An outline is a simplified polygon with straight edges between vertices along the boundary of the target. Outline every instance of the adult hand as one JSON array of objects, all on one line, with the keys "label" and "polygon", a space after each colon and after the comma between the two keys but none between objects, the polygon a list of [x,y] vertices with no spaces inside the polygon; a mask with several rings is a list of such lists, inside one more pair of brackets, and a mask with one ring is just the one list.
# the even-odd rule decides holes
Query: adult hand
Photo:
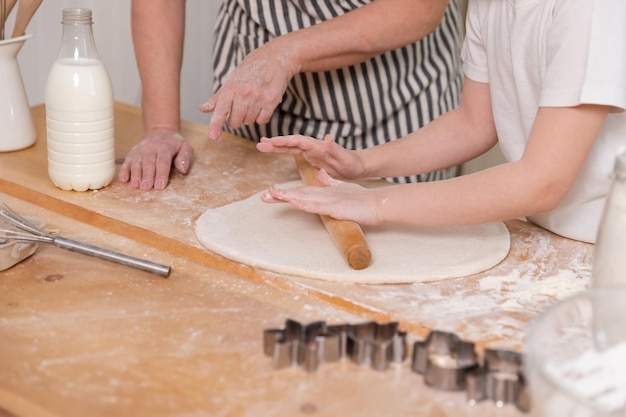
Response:
[{"label": "adult hand", "polygon": [[133,188],[145,191],[153,189],[164,189],[168,183],[172,164],[181,174],[187,174],[195,151],[179,132],[167,130],[156,130],[146,134],[141,142],[134,146],[127,155],[119,171],[118,180],[123,183],[129,182]]},{"label": "adult hand", "polygon": [[357,152],[346,149],[335,143],[330,135],[326,135],[322,141],[314,138],[300,135],[290,135],[288,136],[279,136],[271,138],[262,138],[256,147],[260,152],[267,152],[299,154],[308,162],[319,169],[323,169],[332,176],[347,179],[355,179],[363,176],[364,168],[363,162]]},{"label": "adult hand", "polygon": [[320,170],[318,177],[324,187],[308,186],[302,186],[283,189],[272,187],[266,192],[261,195],[261,199],[267,203],[287,202],[296,208],[307,212],[327,215],[339,220],[349,220],[366,225],[380,224],[382,220],[380,212],[385,200],[379,195],[380,189],[367,189],[357,184],[344,182],[331,178],[326,171]]},{"label": "adult hand", "polygon": [[267,44],[249,54],[228,76],[225,82],[212,98],[200,106],[201,112],[213,112],[209,125],[209,139],[218,140],[225,122],[232,128],[236,129],[244,125],[267,123],[275,109],[281,101],[290,80],[296,72],[290,68],[289,61],[286,52]]}]

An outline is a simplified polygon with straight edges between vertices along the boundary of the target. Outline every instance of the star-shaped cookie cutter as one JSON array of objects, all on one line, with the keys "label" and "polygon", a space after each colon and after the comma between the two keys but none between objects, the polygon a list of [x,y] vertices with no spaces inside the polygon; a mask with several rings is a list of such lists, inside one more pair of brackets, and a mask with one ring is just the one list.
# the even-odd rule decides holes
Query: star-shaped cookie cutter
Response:
[{"label": "star-shaped cookie cutter", "polygon": [[265,329],[264,334],[264,353],[272,358],[273,366],[276,370],[292,366],[300,366],[310,372],[314,372],[321,363],[338,361],[344,356],[345,348],[345,331],[342,326],[327,326],[324,321],[317,321],[305,325],[287,318],[284,328]]}]

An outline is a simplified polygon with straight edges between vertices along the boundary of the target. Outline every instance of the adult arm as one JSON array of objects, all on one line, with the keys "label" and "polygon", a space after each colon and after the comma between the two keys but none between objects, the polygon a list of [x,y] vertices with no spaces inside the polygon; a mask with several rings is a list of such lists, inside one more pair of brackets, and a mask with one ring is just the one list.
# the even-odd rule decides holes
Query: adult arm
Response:
[{"label": "adult arm", "polygon": [[118,180],[122,182],[130,182],[132,187],[143,190],[162,189],[167,185],[172,164],[183,174],[187,173],[193,157],[193,149],[180,133],[180,75],[184,36],[185,0],[132,0],[131,7],[132,31],[135,54],[142,84],[142,96],[143,138],[141,142],[131,149],[120,169]]},{"label": "adult arm", "polygon": [[209,138],[217,139],[225,122],[235,129],[243,124],[266,123],[281,99],[291,78],[297,73],[330,70],[354,64],[380,54],[415,42],[433,31],[440,23],[448,5],[448,0],[377,0],[345,14],[313,26],[280,36],[254,51],[231,73],[225,83],[212,98],[199,107],[203,112],[213,112],[209,126]]}]

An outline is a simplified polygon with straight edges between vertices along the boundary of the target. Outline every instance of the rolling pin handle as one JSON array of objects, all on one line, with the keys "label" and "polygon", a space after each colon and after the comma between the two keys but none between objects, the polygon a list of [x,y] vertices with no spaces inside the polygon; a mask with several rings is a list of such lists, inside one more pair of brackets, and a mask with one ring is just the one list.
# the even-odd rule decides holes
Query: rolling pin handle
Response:
[{"label": "rolling pin handle", "polygon": [[[338,220],[326,215],[319,215],[332,240],[350,267],[356,270],[360,270],[368,267],[371,263],[371,254],[360,225],[356,222],[344,220]],[[298,170],[303,181],[306,185],[319,186],[323,186],[316,175],[320,171],[311,165],[302,157],[298,155],[294,155]]]}]

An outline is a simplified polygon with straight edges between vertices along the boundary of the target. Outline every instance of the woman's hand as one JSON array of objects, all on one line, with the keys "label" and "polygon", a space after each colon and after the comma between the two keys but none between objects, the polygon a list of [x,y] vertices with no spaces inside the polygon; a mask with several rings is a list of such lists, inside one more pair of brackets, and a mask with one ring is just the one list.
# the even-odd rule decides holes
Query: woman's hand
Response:
[{"label": "woman's hand", "polygon": [[208,128],[210,139],[218,140],[225,122],[232,128],[237,129],[243,125],[260,124],[266,124],[276,108],[280,103],[287,88],[288,83],[297,71],[290,62],[290,57],[287,50],[277,49],[270,43],[250,53],[228,76],[224,83],[210,99],[198,108],[203,112],[213,112]]},{"label": "woman's hand", "polygon": [[153,189],[163,189],[167,186],[172,165],[182,174],[187,174],[189,170],[195,151],[179,132],[167,130],[155,130],[146,134],[142,140],[130,150],[121,167],[118,176],[118,180],[123,183],[129,182],[133,188],[145,191]]}]

